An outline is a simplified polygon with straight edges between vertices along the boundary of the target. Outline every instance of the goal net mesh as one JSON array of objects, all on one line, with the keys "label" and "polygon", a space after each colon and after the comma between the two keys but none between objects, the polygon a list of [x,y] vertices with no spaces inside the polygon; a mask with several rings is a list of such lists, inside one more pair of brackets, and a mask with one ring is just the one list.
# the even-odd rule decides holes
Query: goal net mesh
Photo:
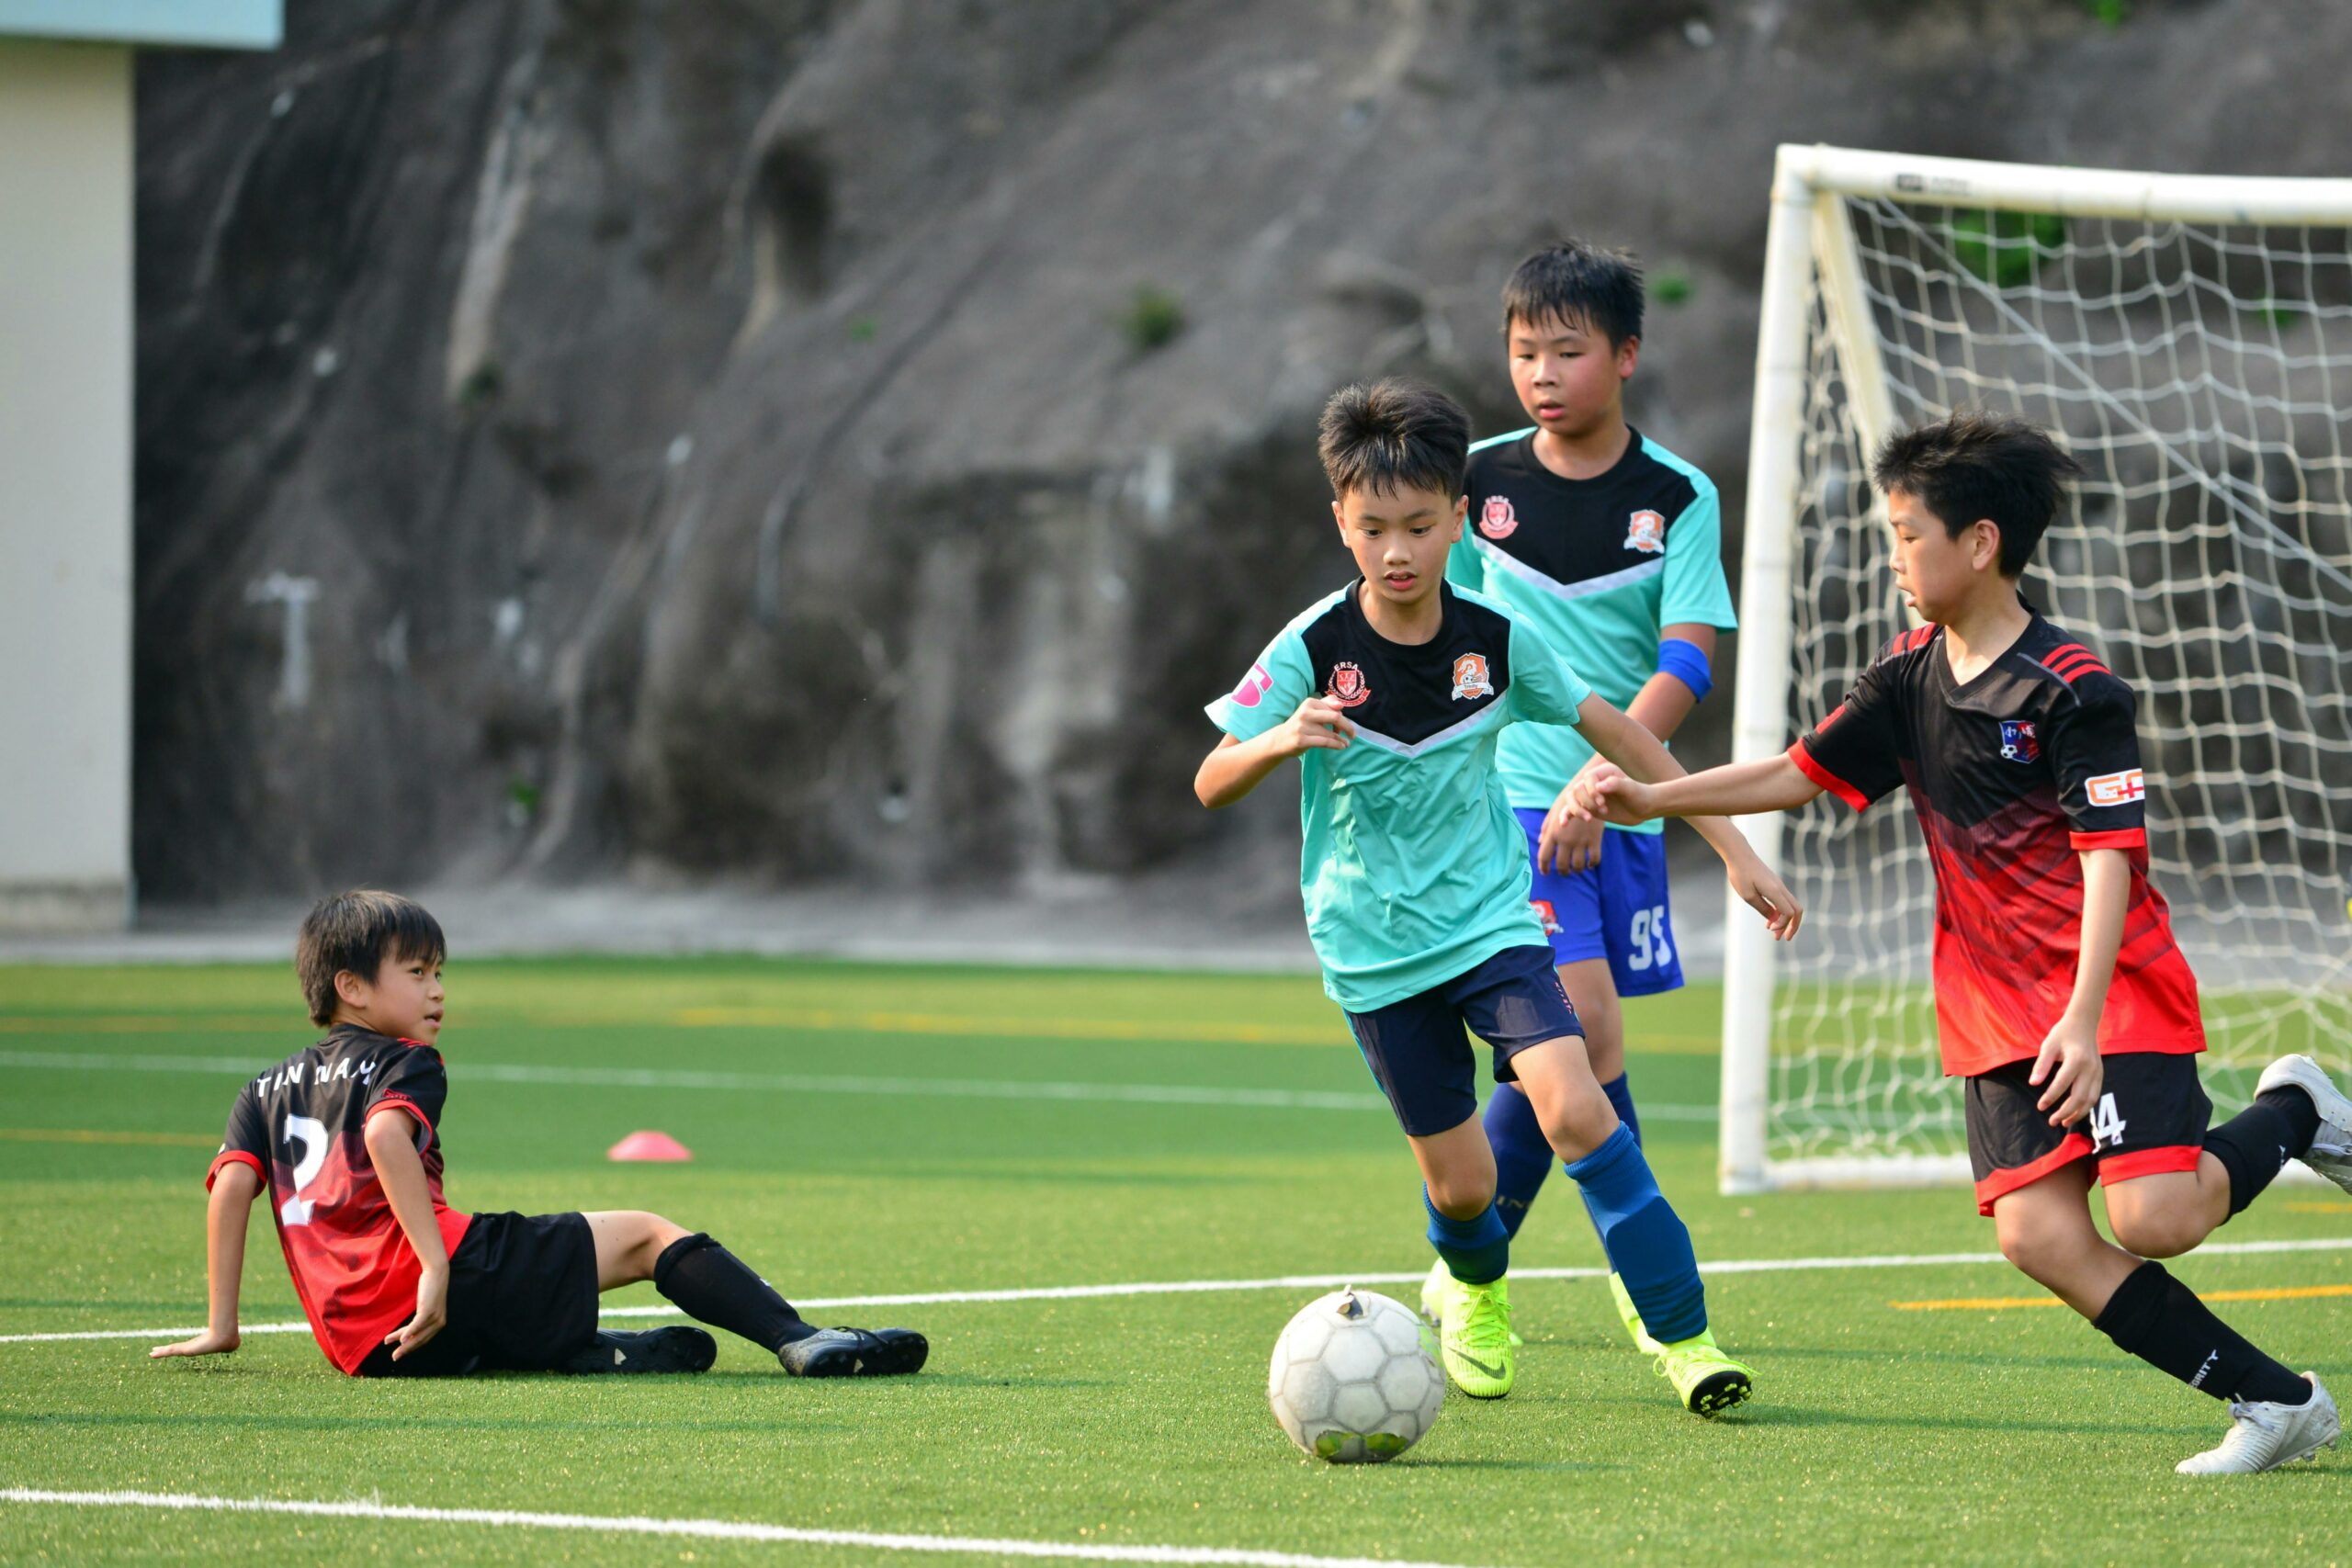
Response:
[{"label": "goal net mesh", "polygon": [[[2344,229],[2270,228],[1955,210],[1875,198],[1842,199],[1864,309],[1833,310],[1815,255],[1799,474],[1790,728],[1799,732],[1836,705],[1883,644],[1910,624],[1892,585],[1884,528],[1866,479],[1871,423],[1913,424],[1972,402],[2019,414],[2058,433],[2087,473],[2042,544],[2025,587],[2034,605],[2092,647],[2138,694],[2153,877],[2201,985],[2211,1048],[2205,1077],[2220,1108],[2250,1096],[2255,1074],[2276,1053],[2299,1049],[2346,1072],[2352,1066],[2352,479],[2345,437],[2352,397],[2352,252]],[[1781,952],[1774,985],[1767,1161],[1957,1159],[1964,1150],[1958,1085],[1939,1076],[1929,964],[1935,888],[1919,829],[1899,799],[1858,815],[1826,795],[1787,821],[1782,869],[1810,912],[1800,942]],[[1870,333],[1874,344],[1840,343],[1839,326]],[[1885,390],[1858,411],[1855,397],[1881,379]]]}]

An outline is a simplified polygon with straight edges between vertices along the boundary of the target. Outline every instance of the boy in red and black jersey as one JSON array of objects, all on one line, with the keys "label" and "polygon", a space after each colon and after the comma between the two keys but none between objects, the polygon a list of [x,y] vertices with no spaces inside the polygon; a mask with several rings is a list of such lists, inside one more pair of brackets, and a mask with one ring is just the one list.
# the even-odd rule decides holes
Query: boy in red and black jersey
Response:
[{"label": "boy in red and black jersey", "polygon": [[598,1293],[645,1279],[689,1315],[752,1340],[797,1376],[869,1375],[917,1371],[928,1354],[923,1337],[906,1330],[816,1329],[723,1246],[647,1212],[533,1215],[454,1213],[444,1201],[439,1124],[449,1087],[435,1041],[443,1016],[443,931],[423,908],[390,894],[361,891],[322,899],[303,923],[296,961],[313,1020],[327,1035],[243,1086],[209,1175],[209,1327],[190,1339],[151,1351],[155,1358],[233,1352],[249,1206],[267,1188],[288,1269],[320,1347],[340,1371],[359,1376],[434,1376],[492,1370],[606,1372],[702,1371],[713,1364],[717,1345],[702,1329],[673,1326],[630,1334],[597,1329]]},{"label": "boy in red and black jersey", "polygon": [[[2017,585],[2076,467],[2044,434],[2015,420],[1967,412],[1890,439],[1872,468],[1887,503],[1895,583],[1926,624],[1888,644],[1842,704],[1782,756],[1643,786],[1610,768],[1589,774],[1577,806],[1611,821],[1796,808],[1826,791],[1859,810],[1904,785],[1918,815],[1937,879],[1934,976],[1944,1071],[1965,1079],[1965,1122],[1980,1212],[1994,1219],[2004,1255],[2132,1353],[2232,1404],[2233,1427],[2221,1446],[2177,1467],[2188,1473],[2245,1472],[2305,1457],[2337,1436],[2335,1406],[2317,1380],[2299,1377],[2233,1332],[2154,1259],[2185,1253],[2258,1195],[2296,1156],[2352,1191],[2352,1104],[2308,1056],[2284,1056],[2263,1072],[2252,1107],[2216,1128],[2194,1062],[2205,1044],[2195,979],[2173,936],[2164,898],[2149,885],[2143,777],[2131,692],[2088,648],[2031,611]],[[2099,1235],[2086,1201],[2096,1178],[2119,1246]]]}]

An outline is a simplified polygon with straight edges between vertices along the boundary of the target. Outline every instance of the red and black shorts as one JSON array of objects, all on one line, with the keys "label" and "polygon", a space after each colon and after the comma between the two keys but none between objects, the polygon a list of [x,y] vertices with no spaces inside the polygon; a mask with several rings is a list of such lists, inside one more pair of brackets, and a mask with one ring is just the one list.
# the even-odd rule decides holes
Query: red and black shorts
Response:
[{"label": "red and black shorts", "polygon": [[1990,1217],[1996,1200],[2086,1156],[2097,1159],[2099,1183],[2108,1185],[2147,1175],[2197,1168],[2211,1111],[2192,1055],[2141,1052],[2103,1055],[2103,1090],[2088,1120],[2060,1130],[2036,1104],[2048,1088],[2029,1083],[2032,1060],[2018,1060],[1965,1079],[1965,1121],[1969,1151],[1980,1213]]}]

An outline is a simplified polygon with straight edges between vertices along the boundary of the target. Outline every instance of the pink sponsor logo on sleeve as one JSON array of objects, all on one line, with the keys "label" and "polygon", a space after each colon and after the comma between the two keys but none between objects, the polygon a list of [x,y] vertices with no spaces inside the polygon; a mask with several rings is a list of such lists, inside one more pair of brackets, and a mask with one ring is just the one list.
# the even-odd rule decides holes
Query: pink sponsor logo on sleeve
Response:
[{"label": "pink sponsor logo on sleeve", "polygon": [[1230,699],[1235,705],[1246,708],[1256,708],[1272,686],[1272,676],[1261,665],[1253,664],[1250,671],[1231,694]]}]

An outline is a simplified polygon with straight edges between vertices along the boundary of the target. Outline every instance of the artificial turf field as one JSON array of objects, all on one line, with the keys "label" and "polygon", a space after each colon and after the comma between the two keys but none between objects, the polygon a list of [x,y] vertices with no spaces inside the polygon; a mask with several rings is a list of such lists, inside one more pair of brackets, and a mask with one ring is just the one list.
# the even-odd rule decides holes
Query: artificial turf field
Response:
[{"label": "artificial turf field", "polygon": [[[1493,1565],[1620,1562],[2299,1563],[2352,1560],[2352,1456],[2238,1480],[2177,1478],[2170,1465],[2221,1436],[2224,1407],[2136,1364],[2060,1307],[1984,1304],[2037,1293],[1997,1260],[1722,1271],[1708,1281],[1719,1335],[1758,1369],[1758,1400],[1714,1424],[1690,1417],[1622,1338],[1600,1282],[1521,1277],[1512,1294],[1525,1348],[1515,1393],[1490,1404],[1452,1394],[1433,1433],[1392,1465],[1329,1468],[1293,1450],[1264,1404],[1265,1358],[1283,1324],[1319,1286],[808,1309],[818,1322],[906,1323],[932,1336],[932,1365],[914,1380],[802,1384],[740,1340],[701,1378],[366,1382],[334,1373],[306,1333],[251,1333],[235,1356],[151,1364],[145,1337],[0,1342],[0,1487],[630,1516],[1100,1548],[1175,1547]],[[461,1210],[648,1208],[719,1236],[797,1302],[909,1293],[1414,1273],[1428,1263],[1413,1165],[1331,1007],[1309,978],[918,968],[715,959],[462,963],[449,968],[447,1200]],[[240,1080],[310,1040],[288,965],[193,968],[0,967],[0,1336],[193,1327],[203,1318],[202,1175]],[[1707,1262],[1990,1254],[1994,1237],[1962,1190],[1719,1198],[1712,1147],[1718,992],[1698,987],[1627,1010],[1649,1156]],[[1012,1562],[985,1551],[933,1560],[877,1546],[0,1500],[0,1562],[343,1554],[469,1561]],[[2352,1393],[2352,1202],[2320,1186],[2282,1185],[2215,1239],[2346,1241],[2316,1249],[2195,1255],[2172,1267],[2260,1344]],[[1515,1269],[1591,1267],[1600,1252],[1577,1201],[1556,1177],[1515,1248]],[[265,1209],[255,1205],[243,1316],[248,1327],[300,1318]],[[685,1166],[611,1165],[603,1151],[636,1128],[665,1129],[695,1152]],[[662,1305],[644,1285],[606,1298],[607,1306]]]}]

